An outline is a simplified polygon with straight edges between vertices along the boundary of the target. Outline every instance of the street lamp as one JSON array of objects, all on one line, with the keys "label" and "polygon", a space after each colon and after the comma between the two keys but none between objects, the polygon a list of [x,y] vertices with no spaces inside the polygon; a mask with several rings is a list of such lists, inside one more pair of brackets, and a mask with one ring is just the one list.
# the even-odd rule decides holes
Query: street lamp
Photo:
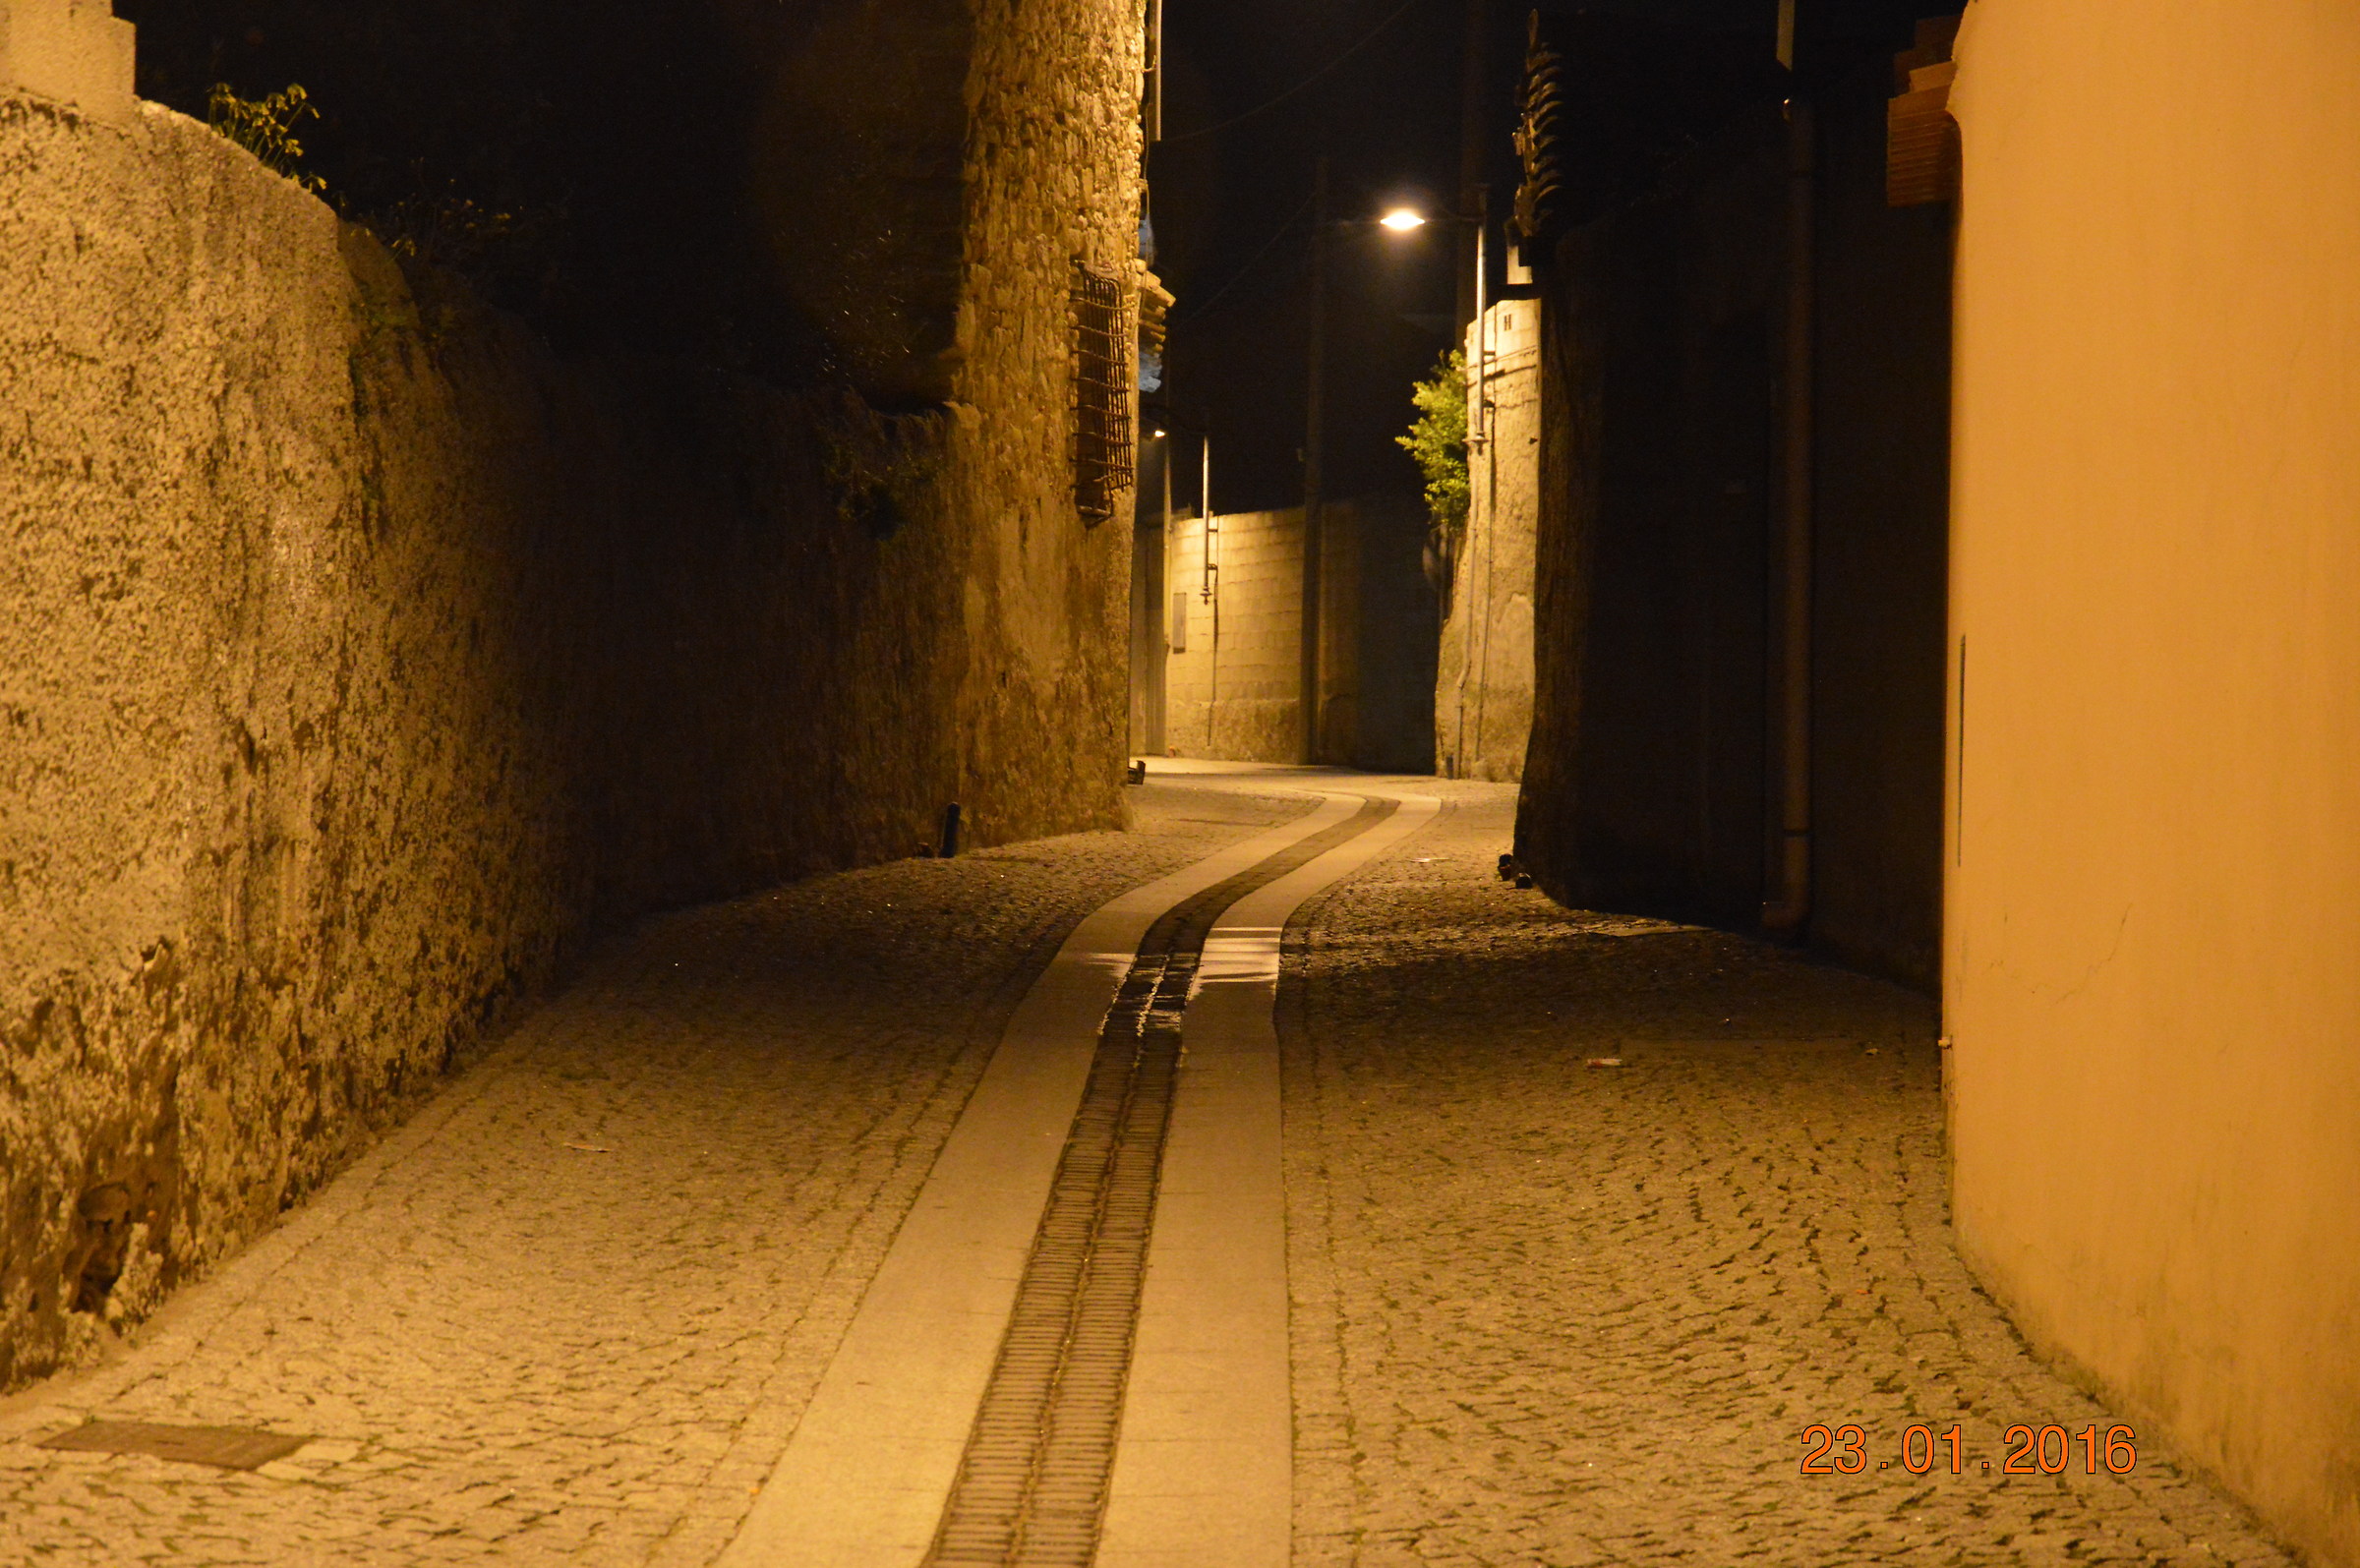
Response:
[{"label": "street lamp", "polygon": [[[1479,208],[1474,214],[1446,213],[1431,217],[1412,206],[1402,205],[1388,209],[1378,221],[1381,226],[1394,233],[1408,233],[1436,221],[1474,229],[1476,239],[1474,292],[1477,351],[1468,371],[1469,383],[1480,392],[1489,356],[1485,316],[1487,308],[1488,264],[1486,250],[1488,223],[1488,187],[1476,186]],[[1482,399],[1478,398],[1478,427],[1473,439],[1482,440]]]},{"label": "street lamp", "polygon": [[[1445,214],[1440,220],[1475,228],[1475,271],[1473,292],[1475,343],[1466,372],[1466,382],[1472,404],[1467,442],[1471,454],[1488,449],[1489,414],[1493,411],[1487,389],[1491,353],[1489,344],[1487,237],[1488,233],[1488,186],[1473,186],[1477,206],[1473,214]],[[1462,645],[1458,676],[1459,737],[1450,767],[1453,776],[1463,776],[1466,684],[1475,661]],[[1378,221],[1388,230],[1401,234],[1424,226],[1428,219],[1413,207],[1393,207]],[[1485,490],[1487,508],[1496,504],[1497,478],[1495,471]],[[1484,690],[1488,691],[1488,633],[1490,610],[1487,589],[1485,608],[1487,662]],[[1488,576],[1494,550],[1487,530],[1485,556]],[[1446,567],[1446,584],[1455,580],[1456,563],[1452,560]],[[1479,742],[1482,732],[1481,700],[1479,695],[1477,728]]]},{"label": "street lamp", "polygon": [[1431,218],[1411,205],[1390,208],[1378,220],[1381,226],[1397,233],[1407,233],[1434,221],[1473,228],[1475,235],[1474,319],[1477,330],[1475,352],[1467,369],[1467,382],[1475,394],[1475,421],[1469,436],[1470,445],[1480,447],[1488,438],[1488,399],[1485,393],[1491,353],[1488,341],[1488,263],[1486,246],[1488,231],[1488,186],[1475,186],[1479,206],[1473,214],[1444,213]]},{"label": "street lamp", "polygon": [[[1328,230],[1362,228],[1373,221],[1367,218],[1330,220],[1328,207],[1329,162],[1324,154],[1316,165],[1310,256],[1306,433],[1303,454],[1304,532],[1300,622],[1300,756],[1306,765],[1319,761],[1323,690],[1322,599],[1327,286]],[[1484,215],[1446,214],[1433,218],[1405,203],[1388,208],[1373,222],[1392,233],[1408,233],[1435,221],[1473,225],[1477,232],[1477,316],[1479,323],[1484,306]],[[1470,379],[1480,387],[1480,366],[1484,356],[1483,332],[1479,325],[1478,367]]]}]

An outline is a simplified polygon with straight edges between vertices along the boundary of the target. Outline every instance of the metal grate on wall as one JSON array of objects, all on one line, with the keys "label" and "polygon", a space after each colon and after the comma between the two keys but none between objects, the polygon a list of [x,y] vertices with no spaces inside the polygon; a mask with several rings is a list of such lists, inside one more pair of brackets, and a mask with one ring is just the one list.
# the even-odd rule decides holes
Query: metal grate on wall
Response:
[{"label": "metal grate on wall", "polygon": [[1117,496],[1131,489],[1134,477],[1134,449],[1130,401],[1132,368],[1136,352],[1131,323],[1131,287],[1128,279],[1077,260],[1074,264],[1072,311],[1075,349],[1073,452],[1077,508],[1086,523],[1103,522],[1114,516]]}]

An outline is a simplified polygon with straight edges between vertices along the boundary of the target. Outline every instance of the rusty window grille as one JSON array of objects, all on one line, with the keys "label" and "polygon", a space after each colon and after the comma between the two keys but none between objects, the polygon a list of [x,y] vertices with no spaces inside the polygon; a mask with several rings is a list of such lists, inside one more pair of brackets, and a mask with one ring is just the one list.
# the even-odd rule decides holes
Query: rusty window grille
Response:
[{"label": "rusty window grille", "polygon": [[1132,488],[1134,467],[1130,399],[1134,348],[1130,317],[1130,290],[1125,279],[1076,261],[1072,297],[1075,352],[1073,450],[1077,508],[1087,524],[1106,521],[1114,515],[1117,495]]}]

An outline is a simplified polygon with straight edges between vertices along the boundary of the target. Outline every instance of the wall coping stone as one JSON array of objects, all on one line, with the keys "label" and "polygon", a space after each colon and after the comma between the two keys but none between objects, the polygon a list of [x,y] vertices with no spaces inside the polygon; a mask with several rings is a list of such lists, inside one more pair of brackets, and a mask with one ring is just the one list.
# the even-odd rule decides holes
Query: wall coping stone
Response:
[{"label": "wall coping stone", "polygon": [[68,104],[94,119],[123,123],[133,118],[136,29],[113,15],[111,0],[0,0],[0,90],[12,88]]}]

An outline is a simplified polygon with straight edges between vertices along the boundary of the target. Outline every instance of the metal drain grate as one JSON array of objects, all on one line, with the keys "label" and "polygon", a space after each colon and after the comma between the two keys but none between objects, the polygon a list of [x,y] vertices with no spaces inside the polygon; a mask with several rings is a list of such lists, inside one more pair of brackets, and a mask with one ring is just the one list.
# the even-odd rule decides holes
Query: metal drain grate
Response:
[{"label": "metal drain grate", "polygon": [[43,1440],[37,1446],[53,1449],[145,1455],[180,1462],[250,1471],[294,1452],[312,1439],[306,1436],[236,1427],[180,1425],[117,1421],[92,1422]]},{"label": "metal drain grate", "polygon": [[1206,935],[1230,903],[1375,825],[1395,808],[1390,801],[1370,801],[1353,817],[1176,905],[1150,927],[1109,1012],[1002,1344],[927,1563],[939,1568],[1088,1568],[1094,1557],[1113,1459],[1151,1226],[1156,1184],[1179,1066],[1182,1023]]}]

